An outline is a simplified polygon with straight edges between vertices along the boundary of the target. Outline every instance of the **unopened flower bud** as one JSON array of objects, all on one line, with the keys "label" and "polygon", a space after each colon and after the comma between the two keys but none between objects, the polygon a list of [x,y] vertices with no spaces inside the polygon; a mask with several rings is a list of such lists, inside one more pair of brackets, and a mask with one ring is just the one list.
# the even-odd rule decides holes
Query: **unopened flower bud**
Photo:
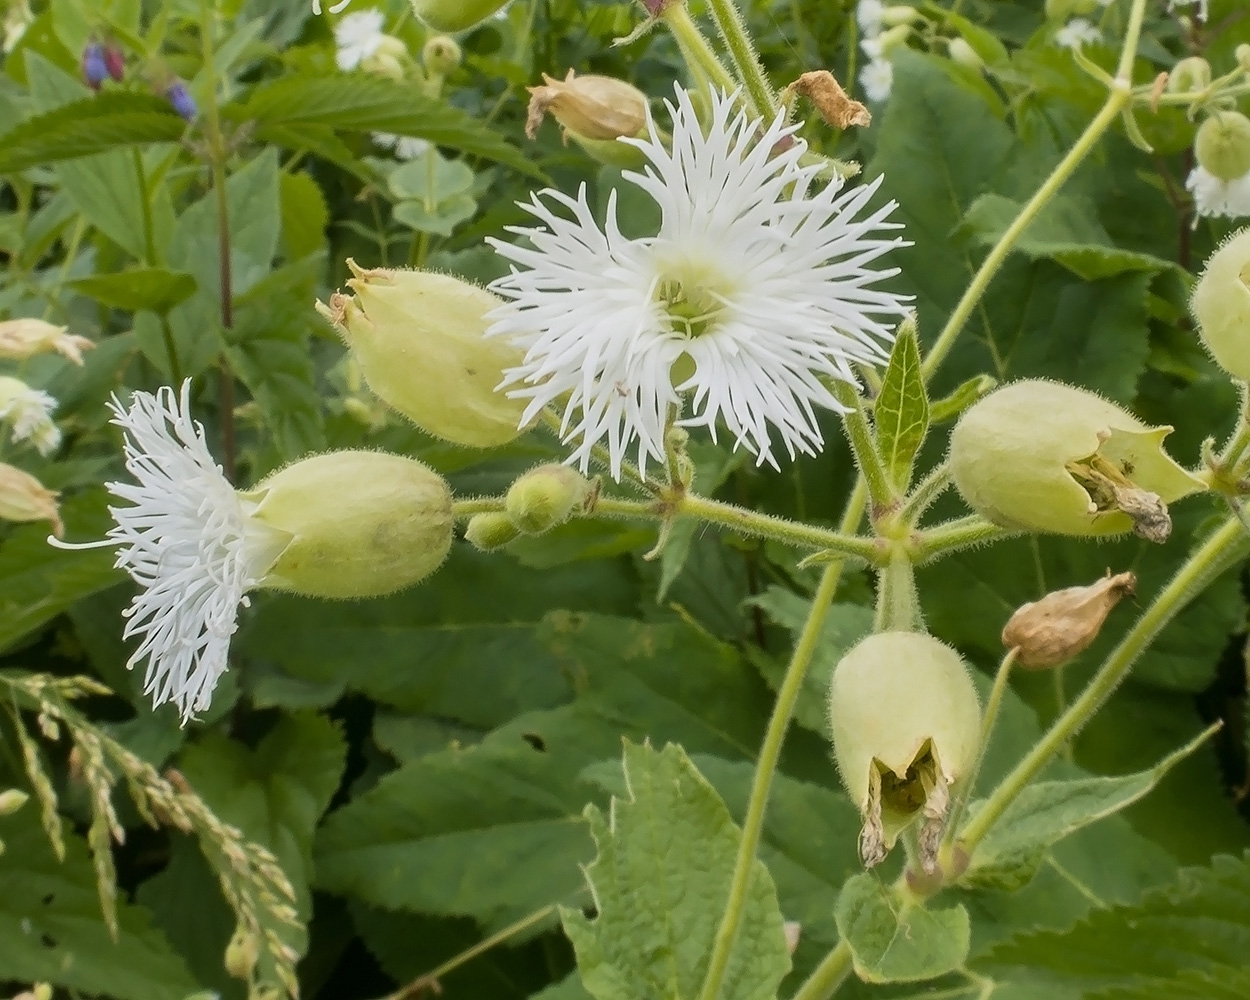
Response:
[{"label": "unopened flower bud", "polygon": [[1200,56],[1191,56],[1180,60],[1168,76],[1167,89],[1169,93],[1186,93],[1204,90],[1212,81],[1212,71],[1209,62]]},{"label": "unopened flower bud", "polygon": [[567,134],[590,140],[612,140],[640,135],[645,131],[647,119],[647,102],[644,94],[627,82],[610,77],[591,75],[577,76],[571,68],[563,81],[543,73],[544,85],[527,88],[531,94],[526,127],[527,136],[533,138],[545,115],[549,113],[555,117]]},{"label": "unopened flower bud", "polygon": [[486,314],[503,302],[490,292],[451,276],[412,270],[362,269],[349,259],[348,264],[355,277],[346,283],[356,296],[332,295],[329,306],[318,303],[318,310],[335,325],[355,357],[370,388],[381,399],[430,434],[464,446],[484,448],[506,444],[519,436],[524,403],[496,390],[507,368],[519,365],[524,355],[501,338],[485,338]]},{"label": "unopened flower bud", "polygon": [[954,650],[929,635],[911,632],[885,632],[868,636],[843,656],[834,669],[829,692],[830,725],[835,758],[842,781],[864,820],[859,845],[862,862],[870,868],[884,859],[900,832],[924,816],[918,843],[923,868],[933,871],[953,788],[975,762],[982,718],[976,690],[963,661]]},{"label": "unopened flower bud", "polygon": [[911,24],[922,18],[921,12],[912,6],[900,4],[887,6],[881,11],[880,19],[882,24],[887,27]]},{"label": "unopened flower bud", "polygon": [[64,526],[60,518],[56,492],[47,489],[33,476],[8,464],[0,463],[0,519],[18,523],[40,521],[51,521],[53,534],[59,538],[64,534]]},{"label": "unopened flower bud", "polygon": [[29,799],[29,795],[25,792],[18,789],[8,789],[0,793],[0,817],[11,815],[23,806]]},{"label": "unopened flower bud", "polygon": [[463,57],[462,50],[455,40],[445,35],[438,35],[429,39],[425,44],[422,51],[422,60],[427,71],[436,76],[445,77],[460,67]]},{"label": "unopened flower bud", "polygon": [[1017,650],[1016,663],[1028,669],[1044,669],[1068,662],[1091,645],[1109,614],[1122,597],[1135,595],[1136,577],[1131,571],[1108,577],[1091,585],[1066,588],[1052,592],[1037,601],[1024,604],[1011,617],[1002,631],[1001,639],[1005,648]]},{"label": "unopened flower bud", "polygon": [[445,481],[422,463],[410,458],[369,451],[338,451],[301,460],[266,478],[252,490],[239,495],[257,505],[251,517],[290,537],[260,585],[310,596],[333,598],[356,598],[386,595],[422,581],[442,564],[451,546],[453,527],[450,491]]},{"label": "unopened flower bud", "polygon": [[1250,173],[1250,119],[1237,111],[1220,111],[1207,118],[1199,128],[1193,144],[1197,163],[1216,178],[1226,181],[1236,180]]},{"label": "unopened flower bud", "polygon": [[524,474],[511,485],[505,500],[506,512],[511,521],[521,532],[533,535],[542,533],[566,521],[576,507],[585,501],[591,490],[591,483],[573,468],[559,464],[546,464]]},{"label": "unopened flower bud", "polygon": [[177,80],[166,89],[165,95],[178,115],[188,122],[193,121],[197,113],[197,106],[183,82]]},{"label": "unopened flower bud", "polygon": [[104,47],[104,61],[110,77],[115,81],[123,81],[125,70],[125,57],[123,52],[116,44],[110,43]]},{"label": "unopened flower bud", "polygon": [[32,991],[34,1000],[53,1000],[54,992],[52,985],[46,982],[41,982],[34,984]]},{"label": "unopened flower bud", "polygon": [[520,531],[506,513],[491,512],[474,515],[466,526],[465,537],[478,551],[489,552],[498,549],[519,537]]},{"label": "unopened flower bud", "polygon": [[81,71],[84,80],[92,90],[99,90],[103,82],[109,75],[103,48],[98,42],[89,42],[84,48],[81,59]]},{"label": "unopened flower bud", "polygon": [[1247,73],[1250,73],[1250,43],[1241,43],[1234,49],[1234,55],[1240,69]]},{"label": "unopened flower bud", "polygon": [[384,34],[377,41],[377,47],[360,62],[361,69],[374,75],[401,82],[406,78],[406,66],[409,56],[407,47],[400,39]]},{"label": "unopened flower bud", "polygon": [[1239,379],[1250,379],[1250,227],[1231,235],[1209,258],[1193,293],[1191,308],[1199,324],[1199,335],[1214,359],[1223,369]]},{"label": "unopened flower bud", "polygon": [[956,37],[949,40],[948,53],[952,61],[973,70],[980,71],[984,66],[984,62],[971,45],[962,37]]},{"label": "unopened flower bud", "polygon": [[1083,536],[1113,535],[1131,531],[1152,541],[1164,541],[1172,529],[1167,505],[1204,487],[1165,453],[1161,443],[1173,428],[1146,426],[1130,413],[1088,391],[1046,380],[1025,380],[1005,385],[966,410],[951,436],[950,461],[954,483],[969,506],[992,522],[1010,529]]},{"label": "unopened flower bud", "polygon": [[30,318],[20,318],[0,322],[0,358],[15,360],[25,360],[38,354],[53,351],[60,353],[74,363],[81,366],[84,362],[82,352],[96,346],[87,338],[68,333],[68,328],[52,324],[40,319]]},{"label": "unopened flower bud", "polygon": [[871,59],[879,59],[886,58],[895,50],[905,46],[911,35],[912,29],[908,24],[904,23],[891,28],[872,38],[868,38],[861,42],[861,47]]},{"label": "unopened flower bud", "polygon": [[225,951],[224,966],[228,974],[234,978],[246,981],[249,980],[259,958],[260,944],[257,934],[249,931],[240,924],[232,936]]},{"label": "unopened flower bud", "polygon": [[413,11],[419,20],[436,31],[450,33],[468,30],[494,14],[503,7],[507,0],[410,0]]}]

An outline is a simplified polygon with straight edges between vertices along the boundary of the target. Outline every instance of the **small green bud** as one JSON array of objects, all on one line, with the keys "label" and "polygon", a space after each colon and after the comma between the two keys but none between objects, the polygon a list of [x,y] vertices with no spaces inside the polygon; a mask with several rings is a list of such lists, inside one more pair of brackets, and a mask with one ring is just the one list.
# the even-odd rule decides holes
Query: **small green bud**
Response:
[{"label": "small green bud", "polygon": [[921,13],[914,7],[907,5],[892,5],[884,8],[881,13],[881,23],[888,27],[910,24],[922,18]]},{"label": "small green bud", "polygon": [[925,871],[933,871],[952,789],[974,764],[978,748],[981,713],[976,691],[962,658],[952,649],[929,635],[911,632],[885,632],[868,636],[843,656],[834,669],[829,692],[830,727],[836,763],[843,783],[864,820],[859,846],[862,860],[869,868],[883,860],[901,832],[924,815],[924,823],[919,841]]},{"label": "small green bud", "polygon": [[259,958],[260,943],[256,934],[248,931],[240,924],[228,944],[224,959],[224,968],[231,977],[245,981],[249,980]]},{"label": "small green bud", "polygon": [[585,501],[591,490],[591,483],[577,471],[565,465],[547,464],[534,469],[517,479],[509,489],[505,501],[506,513],[517,529],[526,534],[540,534],[566,521],[576,507]]},{"label": "small green bud", "polygon": [[318,302],[318,311],[333,323],[355,357],[368,384],[377,396],[430,434],[464,446],[483,448],[504,445],[519,436],[524,403],[496,390],[506,369],[520,364],[524,354],[507,343],[506,338],[486,338],[487,314],[503,301],[484,289],[451,276],[415,270],[361,269],[351,260],[347,261],[354,275],[347,283],[356,295],[333,294],[328,306]]},{"label": "small green bud", "polygon": [[1192,56],[1179,60],[1169,75],[1166,89],[1171,93],[1186,93],[1204,90],[1211,83],[1212,77],[1211,66],[1207,60],[1198,56]]},{"label": "small green bud", "polygon": [[1132,530],[1140,537],[1162,542],[1172,528],[1166,505],[1203,488],[1203,484],[1172,460],[1161,445],[1172,427],[1148,427],[1127,411],[1088,391],[1046,380],[1025,380],[1005,385],[967,409],[951,435],[950,462],[954,483],[968,505],[990,521],[1010,529],[1080,536],[1116,535]]},{"label": "small green bud", "polygon": [[984,66],[984,62],[971,45],[963,37],[955,37],[950,40],[948,49],[949,55],[952,61],[973,70],[980,71]]},{"label": "small green bud", "polygon": [[400,39],[383,34],[375,51],[363,60],[360,65],[364,71],[396,81],[401,82],[406,78],[409,55],[407,47]]},{"label": "small green bud", "polygon": [[240,496],[257,505],[252,517],[290,537],[260,585],[325,598],[356,598],[386,595],[420,582],[439,568],[449,551],[454,531],[450,491],[445,481],[422,463],[410,458],[369,451],[340,451],[304,459],[274,474]]},{"label": "small green bud", "polygon": [[1207,118],[1199,128],[1194,143],[1195,154],[1198,164],[1215,177],[1225,181],[1235,180],[1250,173],[1250,119],[1237,111],[1220,111]]},{"label": "small green bud", "polygon": [[11,815],[23,806],[29,799],[29,795],[25,792],[18,789],[9,789],[0,793],[0,817]]},{"label": "small green bud", "polygon": [[466,526],[465,537],[478,551],[489,552],[498,549],[519,537],[520,532],[506,513],[492,512],[474,515]]},{"label": "small green bud", "polygon": [[455,71],[462,64],[463,54],[461,48],[452,38],[444,35],[437,35],[429,39],[425,44],[422,51],[422,60],[427,71],[436,76],[444,77]]},{"label": "small green bud", "polygon": [[419,20],[436,31],[448,33],[464,31],[475,26],[500,10],[508,0],[410,0],[413,11]]},{"label": "small green bud", "polygon": [[647,121],[647,100],[644,94],[627,82],[606,76],[592,75],[577,76],[571,69],[562,81],[543,73],[543,85],[528,88],[531,98],[528,109],[526,128],[527,137],[533,138],[546,114],[554,116],[568,135],[591,141],[609,141],[624,137],[635,137],[645,133]]},{"label": "small green bud", "polygon": [[1214,359],[1223,369],[1239,379],[1250,379],[1250,227],[1233,234],[1221,244],[1208,260],[1194,291],[1191,308],[1198,322],[1200,337]]}]

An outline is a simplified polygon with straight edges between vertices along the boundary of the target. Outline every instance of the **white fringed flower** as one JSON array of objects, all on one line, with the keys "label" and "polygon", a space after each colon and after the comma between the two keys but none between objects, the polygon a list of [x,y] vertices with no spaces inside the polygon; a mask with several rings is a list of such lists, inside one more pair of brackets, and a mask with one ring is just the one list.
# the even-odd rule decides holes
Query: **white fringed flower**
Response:
[{"label": "white fringed flower", "polygon": [[125,431],[125,464],[136,483],[108,482],[109,492],[130,506],[109,507],[115,523],[103,541],[75,547],[117,547],[116,566],[125,570],[141,588],[126,612],[125,638],[140,636],[142,641],[126,666],[146,661],[144,693],[152,695],[154,708],[170,700],[176,704],[184,722],[209,707],[213,690],[224,672],[239,607],[248,603],[246,592],[259,583],[289,540],[289,536],[249,516],[256,507],[236,494],[208,450],[202,426],[189,416],[189,380],[185,381],[179,398],[168,386],[155,393],[135,392],[127,409],[116,398],[109,404],[116,424]]},{"label": "white fringed flower", "polygon": [[775,463],[770,425],[790,454],[815,452],[823,443],[814,407],[841,410],[824,379],[854,382],[853,363],[879,364],[893,332],[881,319],[905,315],[904,297],[870,287],[898,270],[872,270],[871,263],[904,240],[873,235],[900,226],[886,222],[896,204],[866,210],[881,181],[840,192],[840,183],[818,184],[819,165],[799,162],[807,149],[781,115],[767,127],[736,110],[736,96],[716,96],[705,136],[689,97],[678,87],[670,151],[650,119],[648,139],[621,139],[641,149],[649,163],[644,172],[623,175],[657,202],[663,218],[656,236],[628,240],[618,228],[615,191],[610,198],[604,228],[594,220],[583,186],[576,199],[549,189],[522,206],[541,222],[534,228],[512,228],[531,245],[489,242],[517,267],[490,287],[511,302],[492,312],[488,335],[507,337],[527,354],[520,366],[507,370],[502,387],[529,401],[521,425],[564,396],[562,434],[578,443],[572,457],[586,470],[593,446],[606,438],[612,475],[618,478],[626,451],[637,440],[639,465],[663,457],[666,422],[688,393],[690,411],[680,424],[709,427],[714,439],[719,421],[761,462]]},{"label": "white fringed flower", "polygon": [[864,66],[860,73],[859,80],[861,86],[867,99],[874,103],[881,103],[888,99],[892,88],[893,78],[893,67],[891,62],[883,58],[874,58]]},{"label": "white fringed flower", "polygon": [[1186,181],[1186,187],[1193,194],[1196,216],[1225,217],[1234,218],[1250,216],[1250,173],[1229,181],[1218,178],[1201,166],[1195,166]]},{"label": "white fringed flower", "polygon": [[1084,18],[1073,18],[1055,33],[1054,42],[1058,46],[1074,50],[1081,48],[1085,44],[1096,43],[1101,40],[1101,34],[1098,28],[1088,20]]},{"label": "white fringed flower", "polygon": [[885,4],[880,0],[860,0],[856,8],[856,19],[862,33],[866,36],[875,36],[883,30],[883,19],[885,11]]},{"label": "white fringed flower", "polygon": [[57,405],[57,400],[48,393],[30,387],[16,378],[0,376],[0,423],[8,423],[13,442],[18,443],[28,441],[43,455],[49,455],[61,442],[61,433],[51,416]]},{"label": "white fringed flower", "polygon": [[347,15],[336,24],[334,30],[336,45],[336,64],[342,71],[354,69],[378,50],[386,37],[382,31],[385,19],[382,11],[372,8]]},{"label": "white fringed flower", "polygon": [[397,159],[404,161],[416,159],[433,147],[429,141],[418,137],[402,136],[394,133],[374,132],[372,136],[373,141],[380,146],[392,151]]}]

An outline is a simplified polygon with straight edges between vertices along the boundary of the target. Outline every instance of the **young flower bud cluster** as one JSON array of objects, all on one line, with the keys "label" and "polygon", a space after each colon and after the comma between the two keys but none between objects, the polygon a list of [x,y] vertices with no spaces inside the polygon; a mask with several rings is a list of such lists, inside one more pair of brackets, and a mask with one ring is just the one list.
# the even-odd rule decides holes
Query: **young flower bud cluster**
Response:
[{"label": "young flower bud cluster", "polygon": [[385,269],[364,270],[349,260],[354,277],[346,283],[355,295],[333,294],[328,306],[318,302],[318,311],[332,322],[358,362],[364,378],[377,396],[430,434],[463,446],[482,448],[504,445],[519,436],[524,404],[495,389],[504,378],[504,370],[519,363],[524,355],[501,338],[486,339],[487,315],[503,301],[478,287],[451,276],[428,272]]},{"label": "young flower bud cluster", "polygon": [[1131,571],[1104,578],[1091,585],[1065,588],[1048,594],[1038,601],[1024,604],[1011,617],[1004,628],[1001,637],[1004,647],[1017,650],[1016,663],[1028,669],[1045,669],[1063,664],[1080,654],[1094,641],[1111,611],[1123,597],[1135,595],[1136,577]]},{"label": "young flower bud cluster", "polygon": [[80,67],[84,81],[92,90],[99,91],[105,79],[110,78],[117,82],[124,78],[125,62],[124,55],[115,44],[105,45],[93,40],[85,45],[81,56]]},{"label": "young flower bud cluster", "polygon": [[836,762],[842,781],[864,820],[858,845],[863,863],[870,868],[882,861],[902,830],[923,819],[918,841],[921,863],[927,873],[934,871],[953,789],[976,761],[981,722],[980,702],[965,663],[954,650],[927,634],[891,631],[870,635],[849,651],[834,668],[829,695],[830,728]]},{"label": "young flower bud cluster", "polygon": [[1008,384],[980,400],[965,412],[951,436],[950,461],[954,483],[969,506],[992,522],[1010,529],[1082,536],[1114,535],[1132,530],[1139,536],[1158,543],[1166,540],[1172,527],[1167,505],[1204,487],[1165,453],[1161,443],[1172,427],[1147,427],[1123,409],[1086,390],[1044,380],[1027,380]]},{"label": "young flower bud cluster", "polygon": [[412,8],[417,18],[427,26],[439,32],[450,33],[465,31],[475,26],[493,15],[503,7],[507,0],[410,0]]},{"label": "young flower bud cluster", "polygon": [[1226,371],[1238,379],[1250,379],[1250,227],[1231,235],[1209,258],[1193,293],[1191,308],[1198,322],[1200,338],[1216,362]]},{"label": "young flower bud cluster", "polygon": [[480,551],[488,552],[500,548],[522,535],[540,535],[565,522],[578,510],[585,510],[594,503],[599,486],[568,466],[549,463],[537,467],[519,477],[507,491],[504,511],[478,514],[469,520],[466,530],[465,538]]}]

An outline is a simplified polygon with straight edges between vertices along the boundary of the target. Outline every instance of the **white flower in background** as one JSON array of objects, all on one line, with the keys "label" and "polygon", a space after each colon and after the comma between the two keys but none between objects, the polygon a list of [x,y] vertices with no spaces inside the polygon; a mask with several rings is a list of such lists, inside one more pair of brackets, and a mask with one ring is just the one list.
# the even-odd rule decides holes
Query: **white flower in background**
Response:
[{"label": "white flower in background", "polygon": [[427,140],[416,137],[401,136],[391,133],[374,132],[371,137],[377,145],[392,151],[397,159],[405,161],[418,158],[432,148],[432,144]]},{"label": "white flower in background", "polygon": [[8,423],[13,442],[18,443],[28,441],[43,455],[48,455],[61,443],[61,433],[51,416],[57,405],[56,399],[48,393],[30,387],[16,378],[0,376],[0,423]]},{"label": "white flower in background", "polygon": [[678,87],[670,150],[649,118],[649,139],[620,139],[641,149],[649,162],[644,172],[623,175],[653,198],[662,213],[659,232],[650,237],[627,239],[618,229],[615,192],[611,195],[603,228],[594,220],[583,185],[576,199],[548,188],[523,206],[541,225],[510,230],[533,245],[488,241],[517,267],[490,288],[511,301],[493,312],[488,335],[505,336],[526,353],[522,365],[508,370],[501,388],[529,401],[521,425],[564,396],[563,439],[578,442],[571,458],[586,470],[594,444],[606,439],[612,475],[617,479],[627,450],[637,441],[638,463],[663,458],[667,415],[689,394],[685,426],[707,426],[715,439],[718,421],[761,462],[776,464],[771,433],[775,429],[788,453],[814,453],[823,443],[814,407],[841,410],[823,379],[855,382],[852,363],[879,364],[893,332],[884,319],[905,315],[904,297],[870,287],[898,270],[873,270],[872,263],[904,240],[874,235],[900,226],[886,221],[896,204],[866,209],[881,181],[840,192],[840,183],[818,184],[819,165],[801,165],[806,146],[780,116],[767,127],[736,110],[736,96],[715,96],[705,137],[690,98]]},{"label": "white flower in background", "polygon": [[[333,4],[328,8],[330,13],[338,13],[344,9],[350,4],[351,0],[340,0],[340,2]],[[314,15],[322,15],[322,9],[320,0],[312,0],[312,8]]]},{"label": "white flower in background", "polygon": [[860,71],[859,82],[868,100],[875,103],[881,103],[888,99],[892,87],[893,77],[893,66],[887,59],[873,59]]},{"label": "white flower in background", "polygon": [[1169,0],[1169,12],[1175,11],[1178,8],[1187,8],[1191,6],[1198,6],[1197,17],[1204,22],[1209,18],[1209,0]]},{"label": "white flower in background", "polygon": [[385,36],[382,30],[385,18],[381,10],[372,8],[347,15],[335,25],[334,32],[337,50],[336,63],[341,70],[353,70],[371,56],[382,46]]},{"label": "white flower in background", "polygon": [[1055,33],[1054,40],[1055,44],[1061,47],[1076,50],[1088,43],[1098,43],[1101,39],[1101,34],[1098,28],[1085,18],[1073,18]]},{"label": "white flower in background", "polygon": [[883,30],[883,17],[885,10],[885,4],[879,0],[860,0],[856,9],[856,19],[862,33],[866,36],[875,36]]},{"label": "white flower in background", "polygon": [[1215,217],[1225,216],[1231,218],[1250,216],[1250,173],[1231,180],[1224,180],[1215,176],[1201,166],[1195,166],[1186,181],[1186,186],[1194,197],[1196,217],[1210,216]]},{"label": "white flower in background", "polygon": [[84,545],[59,544],[66,548],[117,547],[116,566],[125,570],[141,587],[125,615],[128,620],[122,637],[142,636],[142,641],[126,666],[146,661],[144,692],[153,696],[154,707],[174,701],[184,722],[209,706],[212,692],[224,671],[239,607],[248,603],[246,592],[261,580],[290,537],[249,516],[255,507],[235,492],[208,450],[202,425],[192,420],[189,410],[190,380],[185,381],[179,398],[168,386],[155,393],[135,392],[127,409],[116,398],[109,404],[116,424],[125,431],[125,464],[136,483],[109,482],[108,491],[130,506],[109,507],[115,523],[104,540]]},{"label": "white flower in background", "polygon": [[876,61],[881,60],[884,54],[884,44],[880,36],[876,36],[863,39],[860,44],[862,51],[868,56],[870,60]]}]

